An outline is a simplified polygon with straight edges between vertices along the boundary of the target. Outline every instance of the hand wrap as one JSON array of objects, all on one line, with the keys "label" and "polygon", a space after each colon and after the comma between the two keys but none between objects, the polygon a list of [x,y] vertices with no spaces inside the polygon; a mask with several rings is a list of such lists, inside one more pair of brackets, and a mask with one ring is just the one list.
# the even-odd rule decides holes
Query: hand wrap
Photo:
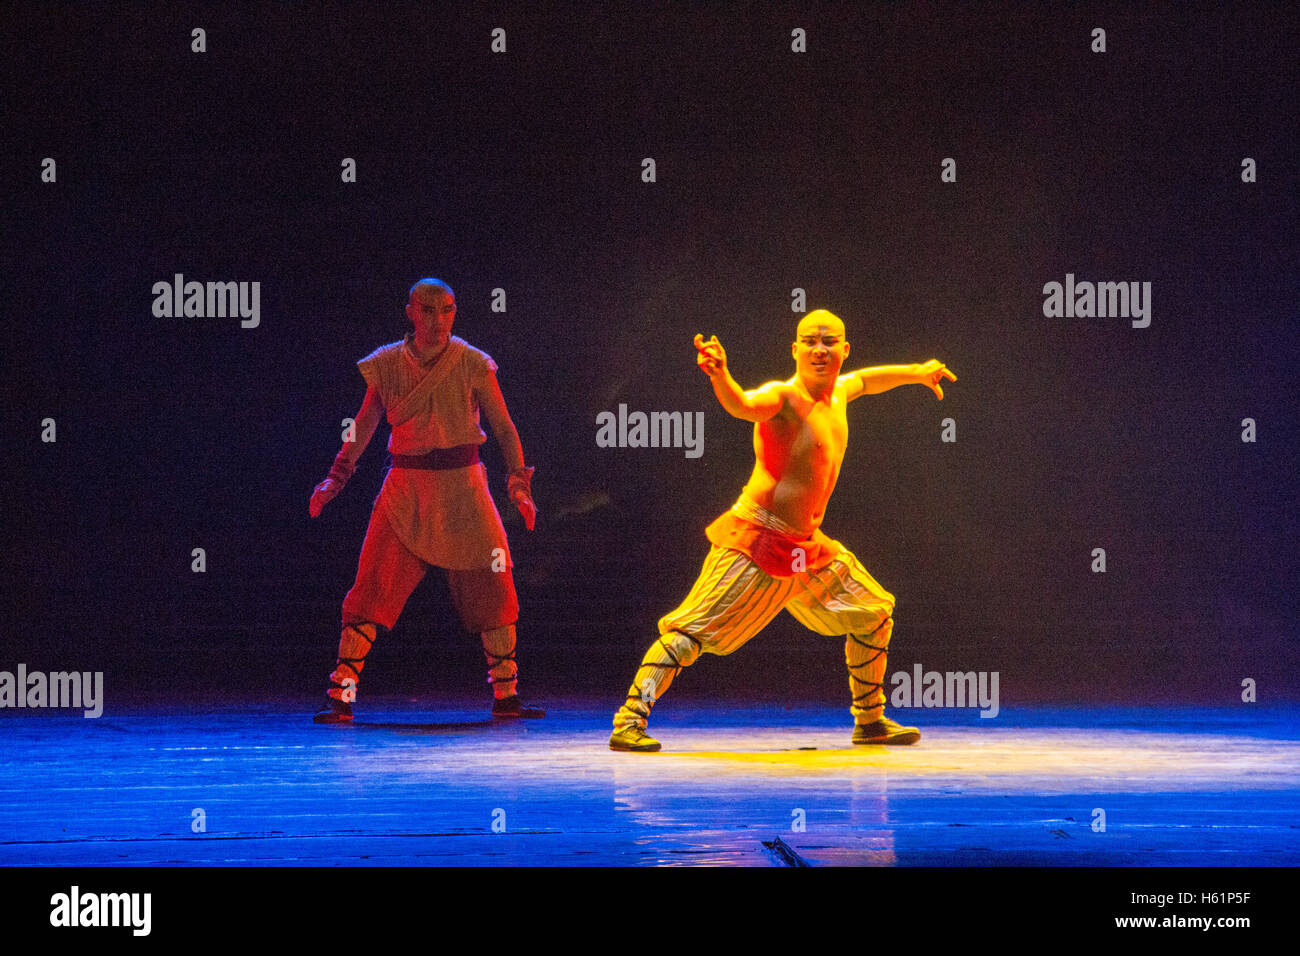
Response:
[{"label": "hand wrap", "polygon": [[333,463],[327,478],[338,483],[341,489],[348,482],[355,470],[355,463],[348,458],[343,451],[340,451]]},{"label": "hand wrap", "polygon": [[531,478],[536,468],[525,466],[510,472],[508,480],[508,497],[513,502],[518,501],[521,497],[531,499]]}]

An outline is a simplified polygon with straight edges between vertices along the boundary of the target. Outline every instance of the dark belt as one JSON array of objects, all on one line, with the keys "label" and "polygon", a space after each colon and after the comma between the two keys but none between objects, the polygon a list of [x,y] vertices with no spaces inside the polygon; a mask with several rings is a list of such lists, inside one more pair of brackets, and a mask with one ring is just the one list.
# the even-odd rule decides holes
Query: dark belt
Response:
[{"label": "dark belt", "polygon": [[435,449],[423,455],[408,455],[392,454],[390,467],[426,470],[443,470],[467,467],[479,463],[478,444],[465,444],[448,448]]}]

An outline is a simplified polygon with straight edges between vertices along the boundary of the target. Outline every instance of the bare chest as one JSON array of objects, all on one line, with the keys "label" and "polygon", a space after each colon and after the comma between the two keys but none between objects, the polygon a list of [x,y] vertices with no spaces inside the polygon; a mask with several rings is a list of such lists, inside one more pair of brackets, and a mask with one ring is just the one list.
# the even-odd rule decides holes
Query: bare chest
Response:
[{"label": "bare chest", "polygon": [[831,403],[806,401],[793,404],[790,410],[795,414],[781,422],[773,431],[772,440],[785,448],[792,461],[804,460],[816,466],[828,464],[835,467],[841,461],[847,447],[848,429],[844,402],[838,397]]}]

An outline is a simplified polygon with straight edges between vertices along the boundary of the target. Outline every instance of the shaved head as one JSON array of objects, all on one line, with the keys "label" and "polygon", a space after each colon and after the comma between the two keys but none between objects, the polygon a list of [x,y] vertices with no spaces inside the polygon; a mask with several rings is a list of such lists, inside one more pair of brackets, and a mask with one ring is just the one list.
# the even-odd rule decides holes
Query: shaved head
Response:
[{"label": "shaved head", "polygon": [[441,280],[434,278],[424,278],[415,283],[411,288],[408,297],[408,303],[414,301],[419,293],[419,297],[423,299],[428,297],[430,293],[442,292],[454,298],[454,294],[450,286]]},{"label": "shaved head", "polygon": [[823,309],[819,309],[807,314],[799,323],[796,333],[797,338],[807,332],[816,333],[819,328],[824,326],[835,332],[842,338],[845,334],[845,327],[843,322],[831,312]]},{"label": "shaved head", "polygon": [[411,287],[405,312],[413,327],[415,346],[420,354],[436,354],[448,344],[457,309],[454,295],[449,285],[438,279],[425,277]]},{"label": "shaved head", "polygon": [[834,383],[841,367],[849,352],[844,323],[832,313],[822,308],[806,314],[798,325],[792,351],[797,373],[811,392],[815,392],[827,382]]}]

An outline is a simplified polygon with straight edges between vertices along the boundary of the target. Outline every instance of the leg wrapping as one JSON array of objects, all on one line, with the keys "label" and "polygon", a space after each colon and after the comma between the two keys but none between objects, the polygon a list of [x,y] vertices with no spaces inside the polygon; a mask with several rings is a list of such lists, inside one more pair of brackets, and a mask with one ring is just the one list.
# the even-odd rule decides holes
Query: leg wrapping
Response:
[{"label": "leg wrapping", "polygon": [[645,727],[652,706],[667,690],[678,672],[696,661],[702,649],[701,641],[679,631],[669,631],[655,642],[646,653],[627,694],[625,702],[615,716],[614,726],[620,729],[635,723]]},{"label": "leg wrapping", "polygon": [[488,667],[488,682],[492,685],[495,699],[504,699],[515,695],[517,687],[516,630],[514,625],[506,625],[481,632],[482,644]]},{"label": "leg wrapping", "polygon": [[[365,659],[377,636],[379,624],[363,621],[344,624],[341,634],[336,665],[330,676],[330,686],[326,694],[336,700],[353,702]],[[350,679],[352,683],[350,687],[343,682]]]},{"label": "leg wrapping", "polygon": [[873,631],[866,635],[846,634],[845,653],[853,702],[851,708],[856,723],[862,724],[871,723],[883,718],[885,697],[883,684],[887,663],[887,651],[893,626],[892,617],[886,617]]}]

